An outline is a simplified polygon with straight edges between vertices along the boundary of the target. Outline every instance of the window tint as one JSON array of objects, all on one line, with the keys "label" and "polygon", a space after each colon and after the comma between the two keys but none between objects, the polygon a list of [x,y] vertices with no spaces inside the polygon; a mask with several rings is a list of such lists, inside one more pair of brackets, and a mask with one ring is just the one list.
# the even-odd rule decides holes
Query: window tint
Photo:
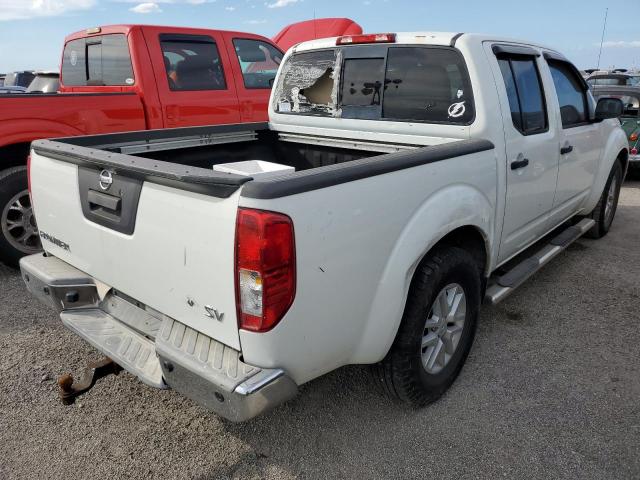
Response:
[{"label": "window tint", "polygon": [[65,47],[63,55],[62,74],[64,84],[71,86],[102,85],[110,86],[127,85],[132,85],[134,81],[133,71],[126,37],[123,33],[85,38],[71,41]]},{"label": "window tint", "polygon": [[296,54],[292,55],[287,62],[283,65],[278,84],[275,89],[273,95],[276,110],[281,113],[297,113],[311,115],[337,115],[336,100],[334,93],[334,69],[336,65],[336,50],[321,50],[312,52]]},{"label": "window tint", "polygon": [[160,39],[169,89],[176,91],[211,90],[226,89],[226,85],[223,68],[215,41],[211,37],[198,35],[161,35]]},{"label": "window tint", "polygon": [[502,58],[498,60],[507,92],[513,123],[516,128],[525,134],[541,133],[547,130],[547,117],[541,81],[537,69],[534,58],[522,57],[513,57],[509,58]]},{"label": "window tint", "polygon": [[560,110],[563,127],[567,127],[587,121],[587,109],[585,93],[581,84],[576,75],[568,65],[558,62],[549,63],[550,68],[559,103]]},{"label": "window tint", "polygon": [[407,47],[393,47],[388,50],[387,69],[384,82],[383,116],[390,119],[413,120],[437,123],[467,124],[474,118],[474,108],[470,83],[463,58],[453,50],[441,48]]},{"label": "window tint", "polygon": [[271,88],[274,79],[283,56],[282,52],[266,42],[256,40],[244,39],[234,39],[233,41],[236,54],[240,64],[244,81],[245,88],[252,89],[266,89]]},{"label": "window tint", "polygon": [[381,104],[382,80],[384,77],[384,58],[363,58],[361,59],[351,59],[345,60],[343,70],[343,80],[341,96],[341,104],[344,106],[372,106]]}]

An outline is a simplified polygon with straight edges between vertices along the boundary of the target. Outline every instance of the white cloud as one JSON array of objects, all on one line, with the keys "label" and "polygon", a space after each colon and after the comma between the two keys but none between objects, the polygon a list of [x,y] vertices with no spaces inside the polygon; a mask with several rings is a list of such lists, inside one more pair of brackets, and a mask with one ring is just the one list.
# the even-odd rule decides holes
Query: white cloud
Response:
[{"label": "white cloud", "polygon": [[234,11],[235,9],[235,7],[231,6],[227,6],[226,8],[225,6],[225,10],[230,11]]},{"label": "white cloud", "polygon": [[27,19],[31,18],[40,17],[54,16],[77,10],[83,10],[91,8],[97,4],[97,0],[0,0],[0,21],[7,20]]},{"label": "white cloud", "polygon": [[285,7],[289,5],[297,3],[298,0],[277,0],[276,2],[269,4],[267,4],[268,8],[280,8]]},{"label": "white cloud", "polygon": [[640,47],[640,40],[634,40],[632,41],[606,41],[602,43],[603,48],[629,48]]},{"label": "white cloud", "polygon": [[153,2],[147,2],[145,3],[141,3],[129,9],[131,11],[135,13],[144,14],[157,13],[161,13],[162,11],[158,4]]}]

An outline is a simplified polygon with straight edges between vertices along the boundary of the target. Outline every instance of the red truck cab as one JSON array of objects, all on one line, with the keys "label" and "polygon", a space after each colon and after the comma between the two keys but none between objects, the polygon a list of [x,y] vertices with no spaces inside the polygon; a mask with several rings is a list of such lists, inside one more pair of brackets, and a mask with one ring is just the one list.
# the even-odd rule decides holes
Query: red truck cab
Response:
[{"label": "red truck cab", "polygon": [[203,29],[133,25],[117,25],[90,29],[67,36],[63,53],[61,73],[61,92],[80,93],[136,93],[145,107],[146,128],[170,128],[186,126],[262,121],[266,121],[271,80],[275,75],[283,53],[268,39],[255,34]]}]

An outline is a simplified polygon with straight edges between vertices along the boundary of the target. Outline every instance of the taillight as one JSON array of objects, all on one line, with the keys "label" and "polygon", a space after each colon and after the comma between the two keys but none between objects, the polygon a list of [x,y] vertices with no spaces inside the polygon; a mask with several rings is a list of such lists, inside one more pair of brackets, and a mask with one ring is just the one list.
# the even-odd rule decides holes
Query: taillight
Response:
[{"label": "taillight", "polygon": [[28,191],[30,195],[31,193],[31,156],[27,156],[27,171],[28,187]]},{"label": "taillight", "polygon": [[637,147],[636,149],[635,147],[631,149],[630,152],[631,155],[637,155],[638,153]]},{"label": "taillight", "polygon": [[293,222],[289,217],[279,213],[251,209],[239,208],[236,225],[236,299],[239,327],[243,329],[259,332],[270,330],[281,320],[293,302],[295,295],[296,272]]},{"label": "taillight", "polygon": [[638,133],[634,132],[629,136],[629,140],[634,142],[638,140]]},{"label": "taillight", "polygon": [[396,39],[396,34],[392,33],[381,33],[379,34],[373,34],[351,35],[346,36],[338,37],[336,41],[336,45],[366,44],[371,43],[395,43]]}]

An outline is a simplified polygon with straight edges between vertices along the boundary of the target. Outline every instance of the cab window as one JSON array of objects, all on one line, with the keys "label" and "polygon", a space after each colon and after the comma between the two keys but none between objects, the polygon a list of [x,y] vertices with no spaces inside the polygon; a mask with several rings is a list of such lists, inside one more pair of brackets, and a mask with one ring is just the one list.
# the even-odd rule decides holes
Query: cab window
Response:
[{"label": "cab window", "polygon": [[467,125],[474,119],[474,106],[470,81],[463,58],[459,52],[448,48],[400,47],[391,47],[388,51],[387,67],[384,79],[383,118],[406,121],[411,120],[432,123],[457,124]]},{"label": "cab window", "polygon": [[578,79],[577,74],[569,65],[563,62],[550,61],[549,65],[559,104],[563,128],[568,128],[585,123],[588,119],[588,115],[586,95],[582,82]]},{"label": "cab window", "polygon": [[79,39],[68,42],[64,49],[62,67],[62,80],[65,85],[70,86],[128,86],[134,84],[134,75],[127,40],[125,34],[110,34]]},{"label": "cab window", "polygon": [[159,39],[163,55],[167,80],[170,90],[177,91],[222,90],[226,89],[226,83],[222,64],[216,43],[211,37],[204,35],[180,35],[162,34]]},{"label": "cab window", "polygon": [[245,88],[250,89],[270,89],[283,57],[283,53],[273,46],[266,42],[252,39],[233,39],[234,48],[241,68]]},{"label": "cab window", "polygon": [[536,63],[535,57],[523,56],[499,57],[498,62],[505,86],[513,124],[515,128],[525,135],[537,134],[548,131],[548,120],[542,84]]}]

